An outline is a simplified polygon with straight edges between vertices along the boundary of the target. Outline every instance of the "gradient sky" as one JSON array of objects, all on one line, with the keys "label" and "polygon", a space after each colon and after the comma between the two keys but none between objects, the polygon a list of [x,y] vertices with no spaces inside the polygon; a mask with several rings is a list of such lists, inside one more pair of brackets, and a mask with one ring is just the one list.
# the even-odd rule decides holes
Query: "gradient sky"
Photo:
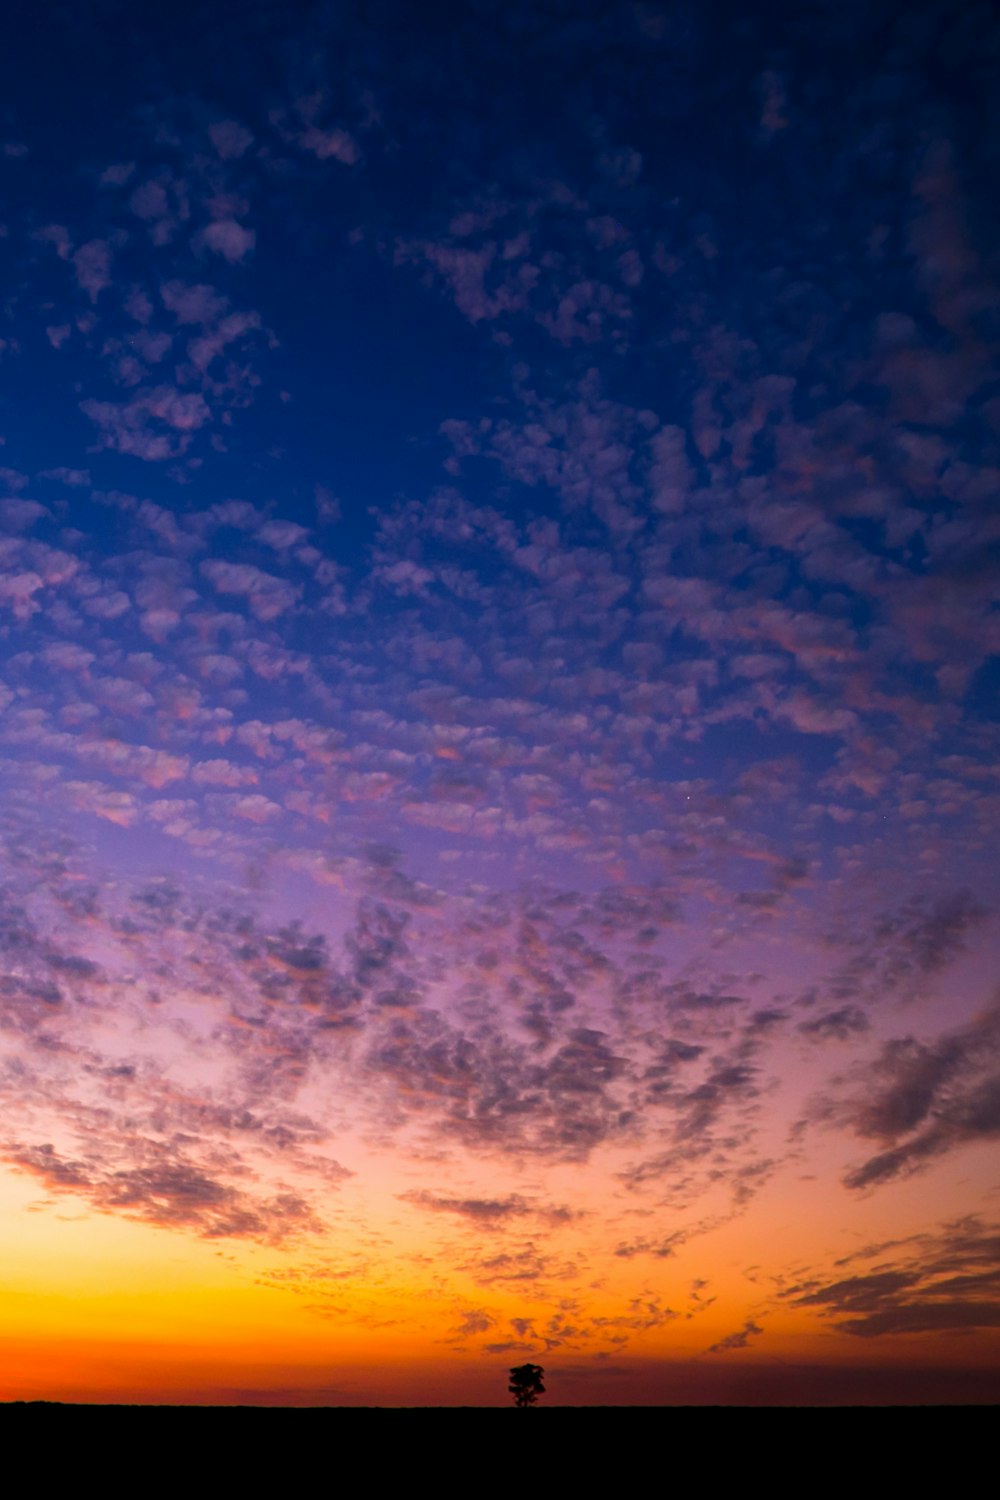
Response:
[{"label": "gradient sky", "polygon": [[841,0],[776,5],[592,3],[50,3],[8,15],[0,64],[0,477],[0,1210],[0,1397],[93,1400],[505,1404],[508,1365],[544,1364],[550,1402],[982,1400],[1000,1398],[1000,995],[998,991],[1000,300],[996,275],[1000,30],[990,6]]}]

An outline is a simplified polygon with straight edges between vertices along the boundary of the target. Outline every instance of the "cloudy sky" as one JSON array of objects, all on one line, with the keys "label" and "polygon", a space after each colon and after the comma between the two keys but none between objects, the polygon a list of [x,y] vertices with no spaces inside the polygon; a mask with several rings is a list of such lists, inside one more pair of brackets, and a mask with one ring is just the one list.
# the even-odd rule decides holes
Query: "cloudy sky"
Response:
[{"label": "cloudy sky", "polygon": [[0,66],[0,642],[0,1209],[0,1397],[353,1404],[506,1403],[506,1366],[541,1362],[557,1402],[978,1400],[1000,1397],[1000,997],[997,986],[1000,389],[996,198],[1000,30],[988,6],[849,0],[779,6],[591,0],[162,5],[49,3],[10,18]]}]

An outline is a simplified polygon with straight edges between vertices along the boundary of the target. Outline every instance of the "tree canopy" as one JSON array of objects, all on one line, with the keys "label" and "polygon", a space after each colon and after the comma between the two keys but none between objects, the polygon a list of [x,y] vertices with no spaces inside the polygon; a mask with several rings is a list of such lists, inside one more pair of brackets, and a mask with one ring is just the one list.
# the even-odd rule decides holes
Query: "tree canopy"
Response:
[{"label": "tree canopy", "polygon": [[535,1403],[539,1395],[544,1394],[545,1388],[543,1381],[544,1369],[530,1362],[521,1366],[511,1368],[509,1388],[517,1407],[526,1407]]}]

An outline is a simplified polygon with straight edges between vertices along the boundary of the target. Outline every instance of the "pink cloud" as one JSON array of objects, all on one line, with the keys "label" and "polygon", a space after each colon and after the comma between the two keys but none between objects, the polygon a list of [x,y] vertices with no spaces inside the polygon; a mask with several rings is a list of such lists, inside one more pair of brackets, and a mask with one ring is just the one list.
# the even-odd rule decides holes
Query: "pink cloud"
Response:
[{"label": "pink cloud", "polygon": [[[118,403],[88,399],[80,403],[81,408],[100,430],[103,446],[127,454],[154,462],[173,458],[184,452],[190,440],[190,435],[209,421],[211,413],[203,396],[194,392],[182,392],[172,386],[163,385],[137,393],[129,403]],[[161,424],[169,432],[157,431],[155,424]]]},{"label": "pink cloud", "polygon": [[34,596],[44,585],[43,579],[33,571],[0,574],[0,603],[7,605],[19,621],[23,622],[29,619],[40,608]]},{"label": "pink cloud", "polygon": [[75,487],[84,487],[90,485],[91,477],[89,470],[59,466],[42,472],[40,477]]},{"label": "pink cloud", "polygon": [[396,253],[396,262],[423,261],[437,271],[449,288],[460,311],[473,323],[518,311],[526,306],[538,274],[533,267],[524,264],[515,271],[506,271],[490,290],[485,283],[496,258],[497,246],[491,241],[477,249],[429,241],[399,243]]},{"label": "pink cloud", "polygon": [[859,721],[856,714],[846,709],[827,706],[803,693],[795,693],[774,708],[776,716],[787,720],[802,733],[839,735],[850,733],[858,728]]},{"label": "pink cloud", "polygon": [[114,791],[98,783],[91,782],[71,781],[62,784],[62,792],[77,810],[89,812],[95,816],[123,828],[129,828],[140,817],[140,808],[130,793]]},{"label": "pink cloud", "polygon": [[181,616],[176,610],[165,608],[159,608],[145,611],[140,618],[140,627],[144,633],[159,644],[164,644],[171,632],[176,629],[180,622]]},{"label": "pink cloud", "polygon": [[359,149],[353,137],[345,130],[338,128],[324,130],[310,125],[299,137],[299,143],[303,149],[317,156],[320,160],[335,159],[347,165],[354,165],[359,158]]},{"label": "pink cloud", "polygon": [[270,119],[285,141],[296,144],[321,160],[335,159],[345,165],[354,165],[361,155],[356,141],[346,129],[338,125],[322,126],[317,121],[325,111],[328,100],[324,90],[296,99],[292,111],[276,110],[271,112]]},{"label": "pink cloud", "polygon": [[181,323],[209,323],[221,316],[229,305],[227,299],[210,286],[203,283],[188,284],[178,280],[172,280],[161,287],[161,297],[165,305]]},{"label": "pink cloud", "polygon": [[186,776],[190,764],[187,757],[173,754],[147,746],[130,744],[122,741],[90,742],[84,741],[79,746],[79,752],[88,759],[98,761],[108,770],[116,774],[134,778],[157,790]]},{"label": "pink cloud", "polygon": [[261,321],[259,315],[253,312],[234,312],[221,319],[215,327],[207,330],[200,336],[191,340],[188,346],[189,357],[199,371],[205,372],[216,357],[224,351],[228,345],[245,334],[260,327]]},{"label": "pink cloud", "polygon": [[208,129],[208,134],[217,153],[224,160],[233,160],[242,157],[253,143],[254,138],[251,132],[234,120],[229,119],[212,123]]},{"label": "pink cloud", "polygon": [[71,252],[72,244],[68,231],[64,225],[50,224],[36,231],[35,239],[43,243],[51,244],[55,250],[60,259],[68,260]]},{"label": "pink cloud", "polygon": [[204,228],[196,238],[197,244],[203,244],[213,251],[221,255],[232,264],[241,262],[254,247],[256,242],[256,231],[247,229],[231,217],[215,221]]},{"label": "pink cloud", "polygon": [[83,244],[72,257],[78,283],[90,298],[91,302],[96,302],[99,293],[111,283],[110,271],[111,255],[110,248],[106,241],[94,240]]},{"label": "pink cloud", "polygon": [[230,788],[248,785],[256,785],[259,779],[257,773],[253,768],[241,766],[223,758],[197,762],[191,771],[191,780],[197,784]]},{"label": "pink cloud", "polygon": [[259,824],[270,822],[281,814],[281,808],[269,799],[259,794],[254,794],[231,800],[229,806],[233,815],[247,821]]},{"label": "pink cloud", "polygon": [[45,506],[38,502],[21,498],[10,497],[0,500],[0,521],[8,530],[20,532],[27,530],[38,520],[46,516],[51,516],[52,512]]},{"label": "pink cloud", "polygon": [[98,180],[102,186],[123,186],[129,179],[135,170],[135,162],[122,162],[109,165],[100,175]]},{"label": "pink cloud", "polygon": [[260,620],[272,620],[292,609],[301,597],[301,587],[249,565],[230,563],[222,560],[210,559],[201,563],[201,572],[220,593],[246,596],[252,612]]},{"label": "pink cloud", "polygon": [[258,539],[277,551],[284,551],[305,540],[309,534],[307,529],[296,523],[289,521],[272,520],[265,523],[257,533]]}]

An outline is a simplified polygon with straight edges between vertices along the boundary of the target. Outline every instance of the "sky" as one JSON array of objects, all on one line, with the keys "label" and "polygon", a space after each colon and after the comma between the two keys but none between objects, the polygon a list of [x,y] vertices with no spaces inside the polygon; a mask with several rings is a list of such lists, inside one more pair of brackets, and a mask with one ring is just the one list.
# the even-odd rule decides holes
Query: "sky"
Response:
[{"label": "sky", "polygon": [[507,1405],[507,1367],[537,1362],[554,1404],[956,1402],[1000,1399],[1000,992],[998,985],[1000,306],[996,256],[1000,26],[990,5],[834,0],[768,6],[635,0],[156,4],[51,2],[10,13],[0,54],[0,1090],[0,1398],[296,1405]]}]

